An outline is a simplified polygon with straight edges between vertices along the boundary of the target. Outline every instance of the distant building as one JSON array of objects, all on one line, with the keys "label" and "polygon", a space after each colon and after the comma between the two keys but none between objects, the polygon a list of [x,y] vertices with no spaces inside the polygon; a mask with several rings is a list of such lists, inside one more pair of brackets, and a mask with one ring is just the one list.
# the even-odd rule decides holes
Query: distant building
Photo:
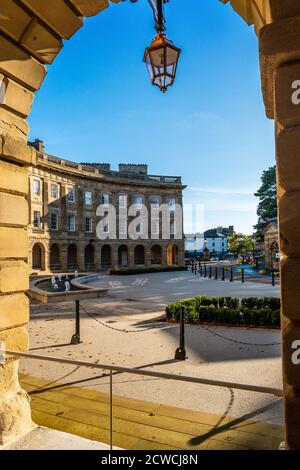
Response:
[{"label": "distant building", "polygon": [[203,256],[205,254],[206,259],[212,256],[223,257],[227,254],[228,250],[228,240],[230,236],[234,234],[234,226],[230,226],[226,228],[219,226],[219,227],[212,229],[207,230],[203,233],[187,234],[185,236],[185,250],[187,254],[191,254]]},{"label": "distant building", "polygon": [[264,235],[264,248],[265,268],[268,270],[279,270],[279,263],[280,259],[279,250],[279,243],[278,222],[277,217],[269,221],[266,226],[263,233]]}]

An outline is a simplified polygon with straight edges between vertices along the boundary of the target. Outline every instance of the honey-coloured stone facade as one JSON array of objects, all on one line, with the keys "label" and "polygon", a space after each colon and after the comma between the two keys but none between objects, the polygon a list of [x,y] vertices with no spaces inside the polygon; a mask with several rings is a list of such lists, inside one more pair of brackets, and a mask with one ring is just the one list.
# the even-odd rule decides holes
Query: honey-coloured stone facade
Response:
[{"label": "honey-coloured stone facade", "polygon": [[[182,194],[184,187],[180,177],[148,175],[146,165],[120,164],[119,171],[111,171],[106,164],[103,170],[101,164],[79,164],[46,154],[43,150],[43,145],[39,141],[33,144],[38,149],[36,165],[29,167],[29,184],[30,218],[28,230],[29,240],[28,260],[31,272],[39,273],[48,272],[70,272],[76,270],[83,272],[106,270],[110,268],[140,268],[176,266],[184,266],[184,240],[171,234],[168,239],[163,238],[162,227],[162,213],[158,223],[159,232],[155,238],[151,238],[151,205],[154,197],[161,204],[167,204],[171,198],[182,209]],[[118,225],[119,217],[120,197],[126,197],[127,210],[134,202],[136,196],[140,197],[148,212],[148,232],[141,238],[133,239],[125,235]],[[101,218],[96,215],[98,206],[103,202],[103,198],[116,209],[117,217],[117,226],[116,239],[100,240],[97,235],[96,227]],[[129,225],[134,217],[127,216],[127,234]],[[68,197],[68,193],[73,190],[72,202]],[[70,215],[74,219],[71,227],[69,220]],[[170,222],[174,212],[170,211]]]}]

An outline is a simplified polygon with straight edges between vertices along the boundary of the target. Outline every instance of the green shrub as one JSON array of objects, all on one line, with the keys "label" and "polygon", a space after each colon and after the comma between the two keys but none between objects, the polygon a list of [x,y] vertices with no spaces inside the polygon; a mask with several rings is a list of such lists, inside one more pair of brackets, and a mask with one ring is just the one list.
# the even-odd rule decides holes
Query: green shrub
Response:
[{"label": "green shrub", "polygon": [[192,298],[184,299],[177,302],[166,307],[166,318],[179,321],[180,315],[179,310],[181,306],[185,306],[186,310],[186,321],[192,323],[199,323],[204,322],[221,324],[242,325],[262,326],[269,327],[280,327],[280,300],[276,298],[255,298],[255,297],[244,299],[240,302],[239,299],[230,297],[222,297],[218,298],[214,297],[198,296]]},{"label": "green shrub", "polygon": [[252,297],[250,298],[246,298],[241,300],[241,306],[250,309],[252,309],[257,307],[257,299],[256,297]]},{"label": "green shrub", "polygon": [[198,314],[198,318],[200,321],[209,322],[215,322],[217,309],[214,305],[202,305],[199,307]]},{"label": "green shrub", "polygon": [[162,267],[144,268],[127,268],[111,269],[109,273],[111,274],[109,275],[131,275],[142,274],[151,273],[168,272],[185,271],[189,268],[187,267],[174,266],[163,268]]},{"label": "green shrub", "polygon": [[239,308],[240,304],[240,300],[238,298],[230,297],[225,297],[226,305],[228,309],[235,309]]}]

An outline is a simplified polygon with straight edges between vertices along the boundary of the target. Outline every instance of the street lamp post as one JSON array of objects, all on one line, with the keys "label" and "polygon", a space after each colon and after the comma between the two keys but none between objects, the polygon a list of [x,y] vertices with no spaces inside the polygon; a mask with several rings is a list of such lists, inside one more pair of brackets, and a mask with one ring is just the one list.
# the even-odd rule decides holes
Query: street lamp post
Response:
[{"label": "street lamp post", "polygon": [[177,67],[181,49],[177,48],[167,37],[165,33],[165,19],[163,13],[163,4],[168,2],[168,0],[148,0],[153,10],[155,18],[155,24],[157,35],[146,49],[144,55],[144,61],[147,67],[152,84],[159,87],[164,94],[166,92],[168,87],[173,85],[176,75]]}]

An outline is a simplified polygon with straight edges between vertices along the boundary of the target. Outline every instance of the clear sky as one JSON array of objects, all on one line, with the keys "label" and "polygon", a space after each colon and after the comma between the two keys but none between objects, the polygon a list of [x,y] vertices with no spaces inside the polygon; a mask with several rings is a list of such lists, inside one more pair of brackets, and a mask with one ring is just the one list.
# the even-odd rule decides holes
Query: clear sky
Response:
[{"label": "clear sky", "polygon": [[[188,186],[184,199],[185,203],[204,205],[204,228],[234,225],[236,230],[251,234],[256,218],[257,199],[252,195],[259,185],[261,172],[274,163],[273,122],[266,119],[260,88],[257,39],[253,30],[228,5],[224,6],[217,0],[171,0],[166,8],[167,34],[182,51],[176,82],[165,95],[151,85],[142,59],[144,50],[155,34],[151,9],[147,0],[140,0],[134,4],[127,2],[114,4],[96,17],[86,20],[85,25],[65,46],[53,65],[49,67],[48,75],[41,91],[37,94],[30,119],[31,139],[38,137],[44,141],[48,153],[80,162],[85,161],[109,162],[116,169],[119,162],[148,163],[150,174],[181,175]],[[203,230],[201,218],[196,228],[191,226],[190,210],[184,219],[186,232]]]}]

